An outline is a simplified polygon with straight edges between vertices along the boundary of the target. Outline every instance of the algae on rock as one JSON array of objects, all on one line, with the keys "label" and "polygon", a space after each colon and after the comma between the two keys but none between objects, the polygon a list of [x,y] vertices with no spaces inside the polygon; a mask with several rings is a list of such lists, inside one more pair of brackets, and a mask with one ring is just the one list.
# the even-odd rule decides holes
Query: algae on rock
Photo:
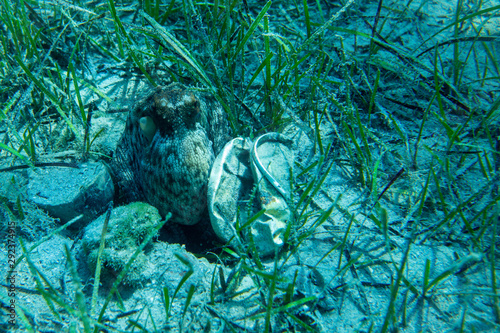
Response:
[{"label": "algae on rock", "polygon": [[[126,265],[128,261],[146,237],[161,221],[161,217],[156,208],[145,203],[136,202],[125,206],[119,207],[113,210],[108,223],[108,227],[105,239],[105,247],[101,259],[103,272],[116,277]],[[83,239],[83,248],[87,259],[87,263],[91,272],[95,272],[102,231],[106,214],[103,214],[85,228]],[[135,260],[131,266],[123,281],[127,285],[138,285],[150,279],[153,270],[148,263],[147,256],[152,246],[148,244]]]}]

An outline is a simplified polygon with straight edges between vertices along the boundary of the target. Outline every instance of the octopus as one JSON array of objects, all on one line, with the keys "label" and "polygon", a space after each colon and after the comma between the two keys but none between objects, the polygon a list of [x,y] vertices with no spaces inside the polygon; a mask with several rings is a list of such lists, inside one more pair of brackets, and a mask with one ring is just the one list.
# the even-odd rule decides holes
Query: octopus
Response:
[{"label": "octopus", "polygon": [[164,87],[157,87],[154,91],[138,102],[129,113],[124,132],[117,146],[111,167],[117,189],[117,199],[122,202],[145,201],[156,207],[162,216],[172,212],[171,221],[181,224],[192,225],[200,221],[206,211],[207,203],[207,185],[212,165],[216,156],[230,138],[230,130],[224,111],[215,98],[178,83],[174,83]]}]

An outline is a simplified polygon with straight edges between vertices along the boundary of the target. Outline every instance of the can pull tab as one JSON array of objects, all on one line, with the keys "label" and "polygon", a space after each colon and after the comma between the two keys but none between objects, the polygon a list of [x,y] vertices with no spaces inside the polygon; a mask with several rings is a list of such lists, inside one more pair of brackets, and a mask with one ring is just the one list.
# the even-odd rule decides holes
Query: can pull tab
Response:
[{"label": "can pull tab", "polygon": [[258,138],[257,139],[252,147],[251,152],[251,156],[255,164],[259,170],[264,176],[278,192],[282,195],[284,199],[289,199],[290,197],[289,193],[286,190],[269,172],[266,167],[262,164],[257,152],[259,145],[265,142],[274,141],[287,144],[291,143],[291,140],[286,138],[278,133],[271,132],[263,135]]}]

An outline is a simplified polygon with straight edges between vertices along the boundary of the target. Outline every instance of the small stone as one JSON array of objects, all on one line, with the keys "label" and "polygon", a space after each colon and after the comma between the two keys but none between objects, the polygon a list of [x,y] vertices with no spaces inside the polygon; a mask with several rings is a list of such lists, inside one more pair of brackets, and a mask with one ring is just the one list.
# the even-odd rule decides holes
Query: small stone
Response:
[{"label": "small stone", "polygon": [[59,219],[63,224],[83,213],[83,218],[78,222],[79,226],[85,225],[99,214],[103,212],[106,208],[108,203],[113,199],[114,189],[112,179],[105,166],[101,163],[90,162],[79,165],[77,168],[67,167],[46,167],[36,168],[28,171],[28,178],[29,180],[27,194],[29,200],[46,211],[52,216]]},{"label": "small stone", "polygon": [[[161,217],[156,208],[145,203],[137,202],[131,204],[113,209],[112,213],[109,220],[105,240],[105,246],[101,258],[104,270],[104,274],[108,274],[110,277],[118,275],[144,240],[161,222]],[[96,267],[102,232],[106,214],[104,214],[84,228],[84,235],[82,239],[83,249],[87,259],[87,263],[90,271],[94,273]],[[146,255],[151,251],[151,246],[147,246],[139,254],[133,263],[124,279],[124,283],[130,285],[137,285],[146,282],[151,278],[154,269]]]}]

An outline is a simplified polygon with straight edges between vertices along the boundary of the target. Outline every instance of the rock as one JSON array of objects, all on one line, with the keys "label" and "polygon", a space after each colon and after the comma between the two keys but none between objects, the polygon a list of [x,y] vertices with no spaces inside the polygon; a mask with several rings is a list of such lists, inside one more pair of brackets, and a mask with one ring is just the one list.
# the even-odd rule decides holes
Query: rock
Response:
[{"label": "rock", "polygon": [[[131,204],[113,209],[112,213],[109,220],[105,241],[105,246],[101,258],[103,273],[112,276],[118,275],[125,266],[131,257],[147,236],[158,226],[162,219],[156,208],[145,203],[137,202]],[[102,231],[106,214],[103,214],[97,219],[85,227],[82,242],[84,252],[87,259],[87,264],[93,275],[96,266]],[[131,266],[123,281],[127,285],[138,285],[145,282],[150,279],[155,269],[147,258],[147,254],[152,248],[147,246],[138,256]]]},{"label": "rock", "polygon": [[81,164],[77,168],[63,167],[45,167],[33,169],[28,171],[28,175],[29,181],[27,193],[28,199],[46,211],[54,217],[59,218],[62,223],[66,223],[80,214],[84,215],[78,226],[83,226],[105,210],[108,204],[113,198],[114,192],[114,188],[112,180],[105,166],[101,163],[90,162]]}]

